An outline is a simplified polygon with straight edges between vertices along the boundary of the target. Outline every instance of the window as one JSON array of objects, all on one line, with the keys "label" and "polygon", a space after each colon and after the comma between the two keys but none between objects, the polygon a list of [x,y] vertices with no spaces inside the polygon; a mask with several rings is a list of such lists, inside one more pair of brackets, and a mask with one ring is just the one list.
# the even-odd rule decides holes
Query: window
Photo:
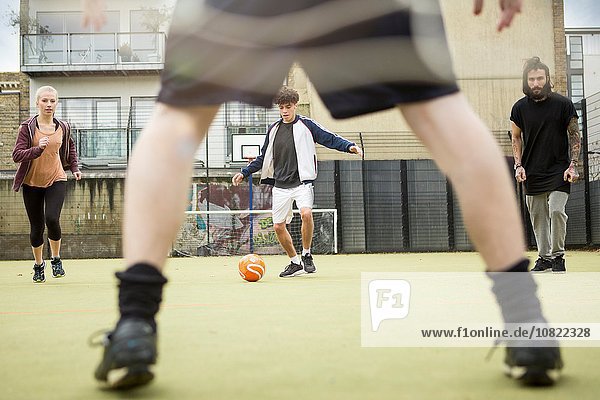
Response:
[{"label": "window", "polygon": [[106,164],[112,162],[124,162],[127,154],[127,133],[120,123],[120,98],[60,98],[57,110],[57,117],[69,121],[72,128],[72,134],[76,143],[81,162],[88,165]]},{"label": "window", "polygon": [[580,101],[584,96],[584,88],[583,75],[579,74],[574,74],[570,76],[569,87],[569,92],[571,100],[575,103]]},{"label": "window", "polygon": [[574,48],[572,47],[581,46],[582,46],[582,36],[570,36],[569,39],[569,45],[572,50]]},{"label": "window", "polygon": [[270,109],[238,102],[232,102],[224,104],[225,118],[225,122],[227,134],[227,138],[228,156],[231,161],[233,150],[233,142],[232,135],[239,134],[251,134],[264,135],[269,124],[275,121],[279,116],[278,109],[274,108]]},{"label": "window", "polygon": [[156,101],[156,97],[131,97],[131,109],[130,122],[128,125],[130,133],[129,148],[130,152],[133,147],[142,130],[149,121]]},{"label": "window", "polygon": [[37,35],[35,38],[35,50],[32,55],[34,60],[36,57],[40,63],[67,63],[66,51],[67,47],[67,38],[63,35],[50,35],[53,33],[64,33],[63,17],[61,14],[49,13],[38,13],[37,17],[39,24]]},{"label": "window", "polygon": [[40,25],[46,27],[50,33],[70,33],[74,32],[79,33],[113,33],[119,31],[119,11],[106,11],[106,24],[98,30],[96,30],[92,27],[84,28],[81,26],[82,12],[37,12],[37,19]]},{"label": "window", "polygon": [[583,88],[583,76],[581,75],[572,75],[571,78],[571,84],[573,88]]},{"label": "window", "polygon": [[569,65],[571,69],[583,69],[583,51],[582,36],[569,36],[569,46],[570,58]]},{"label": "window", "polygon": [[[37,18],[41,26],[44,26],[50,35],[46,36],[43,51],[46,58],[45,62],[56,63],[114,63],[116,54],[114,33],[119,32],[119,11],[108,11],[106,14],[107,20],[105,25],[97,31],[90,27],[84,29],[81,26],[82,12],[37,12]],[[68,33],[71,35],[59,35],[62,33]],[[67,49],[71,50],[67,58]],[[67,40],[71,41],[67,47]]]},{"label": "window", "polygon": [[571,62],[570,60],[570,65],[571,69],[582,69],[583,67],[583,61],[579,60],[572,60]]}]

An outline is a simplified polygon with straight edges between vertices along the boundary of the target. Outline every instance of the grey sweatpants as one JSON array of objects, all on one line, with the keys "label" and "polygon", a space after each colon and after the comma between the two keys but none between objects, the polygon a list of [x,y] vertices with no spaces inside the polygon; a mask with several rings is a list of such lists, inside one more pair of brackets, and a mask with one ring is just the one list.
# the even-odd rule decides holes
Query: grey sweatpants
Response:
[{"label": "grey sweatpants", "polygon": [[526,201],[535,235],[539,256],[545,259],[550,259],[564,255],[565,249],[566,226],[568,218],[565,209],[569,194],[559,191],[552,191],[541,194],[530,196],[526,195]]}]

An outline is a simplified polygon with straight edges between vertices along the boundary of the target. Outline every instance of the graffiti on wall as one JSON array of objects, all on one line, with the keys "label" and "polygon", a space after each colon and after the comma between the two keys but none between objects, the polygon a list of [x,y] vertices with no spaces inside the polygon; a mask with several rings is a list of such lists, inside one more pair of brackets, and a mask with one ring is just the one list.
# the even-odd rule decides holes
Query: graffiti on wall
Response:
[{"label": "graffiti on wall", "polygon": [[[196,212],[192,214],[187,214],[186,219],[173,246],[174,255],[187,255],[192,256],[245,254],[250,252],[250,243],[251,231],[255,249],[259,248],[261,254],[278,254],[282,251],[273,228],[272,218],[270,214],[231,213],[230,210],[248,210],[249,204],[249,184],[237,186],[223,182],[224,183],[194,184],[190,193],[190,204],[187,210]],[[267,185],[254,185],[252,198],[254,210],[271,210],[271,187]],[[208,210],[212,213],[201,213]]]}]

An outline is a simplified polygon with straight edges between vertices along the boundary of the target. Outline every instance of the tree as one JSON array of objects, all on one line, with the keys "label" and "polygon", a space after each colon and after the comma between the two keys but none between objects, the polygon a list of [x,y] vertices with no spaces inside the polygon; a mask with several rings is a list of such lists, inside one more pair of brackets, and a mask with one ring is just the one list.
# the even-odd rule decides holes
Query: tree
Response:
[{"label": "tree", "polygon": [[[24,48],[23,52],[29,51],[31,56],[37,57],[39,63],[43,63],[47,61],[47,58],[44,52],[45,47],[48,42],[52,40],[52,36],[48,36],[51,32],[47,25],[43,25],[35,18],[27,14],[22,15],[11,9],[8,16],[9,20],[9,24],[18,34],[22,34],[23,39],[27,42],[29,48]],[[32,39],[32,34],[37,34],[40,36],[35,36],[35,45]]]},{"label": "tree", "polygon": [[156,49],[156,53],[150,54],[148,56],[149,61],[155,62],[160,60],[160,56],[161,50],[158,49],[159,37],[159,32],[166,30],[167,27],[171,19],[174,7],[163,5],[158,8],[152,7],[141,7],[144,12],[140,24],[148,32],[152,32],[152,46]]},{"label": "tree", "polygon": [[142,7],[142,10],[145,11],[141,21],[141,25],[149,32],[159,32],[167,26],[171,19],[174,7],[170,6],[163,5],[158,8],[152,7]]}]

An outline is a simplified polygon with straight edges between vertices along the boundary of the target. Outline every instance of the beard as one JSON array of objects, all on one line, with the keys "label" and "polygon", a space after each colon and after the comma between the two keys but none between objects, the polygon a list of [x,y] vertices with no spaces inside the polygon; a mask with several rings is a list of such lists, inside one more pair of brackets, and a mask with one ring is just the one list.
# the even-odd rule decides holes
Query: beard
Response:
[{"label": "beard", "polygon": [[530,88],[528,88],[526,95],[530,98],[537,101],[541,100],[547,97],[551,92],[551,87],[549,82],[548,81],[540,91],[536,93]]}]

